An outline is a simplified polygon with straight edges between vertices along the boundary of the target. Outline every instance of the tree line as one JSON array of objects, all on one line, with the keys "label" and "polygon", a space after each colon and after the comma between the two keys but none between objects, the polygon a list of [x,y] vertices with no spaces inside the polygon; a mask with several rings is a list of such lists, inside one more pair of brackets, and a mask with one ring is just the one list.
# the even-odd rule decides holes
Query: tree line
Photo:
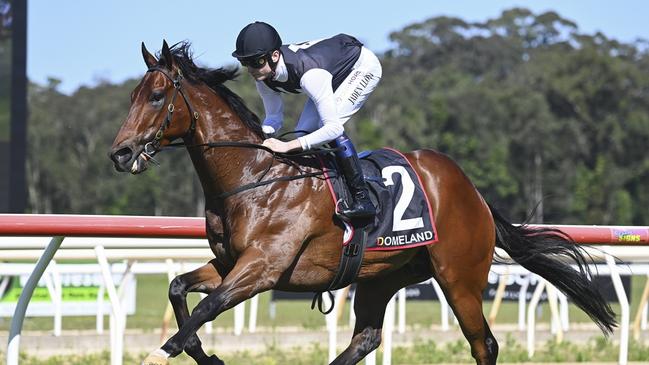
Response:
[{"label": "tree line", "polygon": [[[389,35],[394,46],[380,56],[384,71],[380,85],[363,108],[345,128],[360,150],[390,146],[405,151],[420,148],[435,148],[457,161],[488,201],[519,222],[534,212],[531,221],[539,223],[645,225],[649,222],[649,189],[646,182],[649,177],[649,59],[647,40],[622,43],[603,34],[581,34],[577,25],[554,12],[535,14],[526,9],[516,8],[505,11],[497,18],[471,23],[455,17],[436,17],[410,25]],[[140,79],[117,84],[104,83],[93,87],[82,87],[69,96],[58,91],[59,80],[51,79],[47,85],[29,84],[28,206],[31,213],[171,215],[187,216],[202,215],[203,196],[185,150],[166,151],[158,156],[162,165],[137,176],[116,173],[107,156],[111,143],[130,106],[129,95]],[[254,112],[263,117],[263,109],[252,80],[243,71],[240,78],[226,85],[243,98]],[[285,129],[292,128],[305,99],[287,97]]]}]

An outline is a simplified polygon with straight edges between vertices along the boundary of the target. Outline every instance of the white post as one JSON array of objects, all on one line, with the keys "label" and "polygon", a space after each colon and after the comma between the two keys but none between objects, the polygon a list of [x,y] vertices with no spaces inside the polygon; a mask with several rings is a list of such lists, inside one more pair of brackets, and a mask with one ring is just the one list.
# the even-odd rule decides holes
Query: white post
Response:
[{"label": "white post", "polygon": [[60,296],[56,288],[51,270],[48,270],[44,277],[46,287],[50,296],[52,305],[54,309],[53,322],[53,335],[58,337],[61,333],[62,300],[62,295]]},{"label": "white post", "polygon": [[365,357],[365,365],[375,365],[376,363],[376,356],[377,350],[375,350],[373,351]]},{"label": "white post", "polygon": [[56,261],[57,260],[52,259],[50,266],[50,272],[52,276],[54,291],[55,291],[56,299],[54,302],[55,308],[54,331],[54,336],[58,337],[61,336],[62,328],[62,304],[63,298],[62,287],[62,282],[60,274]]},{"label": "white post", "polygon": [[330,298],[328,294],[323,295],[323,306],[325,309],[330,308],[332,309],[330,313],[325,316],[326,323],[329,336],[329,362],[332,362],[336,358],[337,352],[337,327],[339,310],[335,310],[337,305],[340,310],[345,302],[348,291],[344,289],[335,290],[334,293],[333,303],[330,303]]},{"label": "white post", "polygon": [[560,305],[560,316],[561,318],[562,328],[565,332],[569,330],[569,305],[567,300],[567,296],[560,291],[557,291],[557,295],[559,299]]},{"label": "white post", "polygon": [[97,334],[103,334],[104,330],[104,304],[105,286],[103,282],[102,282],[99,287],[98,291],[97,300],[96,328]]},{"label": "white post", "polygon": [[527,343],[528,355],[530,358],[533,356],[535,349],[535,315],[536,309],[542,293],[545,287],[546,281],[538,276],[538,281],[537,286],[528,305],[527,320]]},{"label": "white post", "polygon": [[504,266],[504,270],[498,277],[498,284],[489,315],[488,320],[489,325],[494,325],[496,321],[496,318],[502,302],[507,284],[509,280],[509,266]]},{"label": "white post", "polygon": [[0,297],[4,296],[4,294],[6,291],[7,290],[10,279],[10,276],[4,276],[0,281]]},{"label": "white post", "polygon": [[63,241],[64,237],[53,237],[36,264],[34,269],[30,276],[21,293],[13,315],[8,339],[7,356],[7,365],[18,365],[19,351],[20,335],[27,307],[32,296],[33,292],[45,270]]},{"label": "white post", "polygon": [[237,336],[241,335],[243,331],[243,329],[245,325],[245,300],[234,307],[234,334]]},{"label": "white post", "polygon": [[611,277],[620,305],[621,312],[620,331],[620,350],[618,363],[621,365],[626,365],[628,360],[628,350],[630,315],[629,303],[620,276],[617,265],[615,263],[614,258],[610,255],[606,253],[605,257],[610,270]]},{"label": "white post", "polygon": [[559,313],[557,296],[557,290],[552,284],[548,283],[546,285],[546,289],[548,296],[548,301],[550,309],[551,317],[551,332],[556,334],[556,342],[560,344],[563,340],[563,330]]},{"label": "white post", "polygon": [[[133,281],[132,279],[134,275],[132,271],[132,266],[135,261],[131,260],[127,260],[126,267],[124,272],[119,286],[117,289],[117,293],[119,298],[122,311],[122,316],[119,318],[120,322],[120,330],[122,334],[125,332],[126,326],[126,321],[127,317],[125,293],[128,287]],[[122,341],[123,344],[123,338]]]},{"label": "white post", "polygon": [[106,289],[108,293],[111,304],[110,328],[111,338],[111,365],[122,365],[123,351],[123,338],[122,311],[120,300],[114,284],[110,267],[107,260],[103,246],[95,246],[95,251],[99,265],[100,265]]},{"label": "white post", "polygon": [[242,334],[244,326],[245,326],[245,301],[240,303],[234,307],[234,335],[238,336]]},{"label": "white post", "polygon": [[[116,364],[117,358],[116,352],[119,348],[118,339],[118,335],[116,334],[118,326],[115,313],[111,310],[109,314],[109,340],[111,352],[111,365],[120,365]],[[112,307],[112,302],[111,305]]]},{"label": "white post", "polygon": [[257,314],[258,310],[258,305],[259,299],[258,295],[255,295],[254,297],[250,299],[250,307],[249,324],[248,329],[250,333],[255,333],[256,331]]},{"label": "white post", "polygon": [[406,288],[403,288],[398,291],[398,333],[404,334],[406,330]]},{"label": "white post", "polygon": [[532,275],[530,272],[526,277],[526,278],[521,285],[519,292],[518,303],[518,329],[521,331],[525,330],[526,325],[525,324],[525,313],[527,290],[531,280]]},{"label": "white post", "polygon": [[386,312],[384,317],[383,336],[383,365],[391,365],[391,355],[393,334],[394,330],[395,314],[395,297],[393,296],[388,303],[386,308]]},{"label": "white post", "polygon": [[[330,363],[334,360],[336,356],[337,334],[337,312],[332,309],[330,313],[325,316],[326,326],[328,333],[328,363]],[[334,305],[331,301],[329,296],[327,292],[322,293],[323,304],[323,308],[330,308]]]}]

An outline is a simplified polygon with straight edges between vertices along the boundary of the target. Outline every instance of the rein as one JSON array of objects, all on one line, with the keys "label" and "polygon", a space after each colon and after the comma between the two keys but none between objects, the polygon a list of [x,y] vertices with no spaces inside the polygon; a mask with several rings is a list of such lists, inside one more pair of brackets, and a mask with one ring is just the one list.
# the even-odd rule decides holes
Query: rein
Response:
[{"label": "rein", "polygon": [[285,176],[266,180],[262,180],[270,170],[277,159],[287,162],[295,166],[299,169],[298,165],[288,157],[307,156],[313,156],[327,154],[337,150],[334,148],[324,148],[293,153],[278,153],[265,146],[253,143],[230,141],[223,141],[221,142],[210,142],[198,144],[188,145],[183,142],[169,144],[163,149],[172,148],[185,147],[189,148],[200,147],[216,148],[223,147],[231,147],[260,149],[273,154],[273,159],[259,179],[258,181],[240,186],[230,191],[219,194],[216,198],[224,199],[244,191],[282,181],[290,181],[312,177],[316,177],[324,175],[324,171],[311,172],[298,174],[299,175]]},{"label": "rein", "polygon": [[[265,146],[253,143],[229,141],[210,142],[206,143],[189,145],[185,142],[171,143],[165,146],[161,146],[161,141],[165,132],[169,127],[172,121],[175,108],[174,104],[178,94],[180,94],[188,108],[191,119],[190,128],[185,135],[193,135],[196,127],[196,123],[199,118],[199,113],[195,111],[182,89],[182,83],[183,75],[179,69],[178,74],[175,79],[164,69],[160,67],[151,67],[146,72],[161,72],[165,77],[171,81],[174,87],[174,92],[171,100],[167,107],[167,114],[163,122],[152,141],[145,144],[144,150],[142,153],[147,160],[155,161],[152,156],[163,149],[180,147],[184,146],[188,148],[199,147],[217,148],[222,147],[251,148],[263,150],[272,154],[273,159],[259,179],[255,182],[243,185],[230,191],[219,194],[217,198],[224,199],[244,191],[282,181],[290,181],[324,175],[324,171],[311,172],[290,176],[286,176],[265,180],[263,180],[272,167],[275,160],[279,159],[295,166],[300,169],[298,165],[288,157],[307,156],[312,156],[330,153],[337,150],[334,148],[323,148],[314,150],[291,153],[278,153]],[[303,132],[301,131],[285,133],[283,136],[289,134]]]}]

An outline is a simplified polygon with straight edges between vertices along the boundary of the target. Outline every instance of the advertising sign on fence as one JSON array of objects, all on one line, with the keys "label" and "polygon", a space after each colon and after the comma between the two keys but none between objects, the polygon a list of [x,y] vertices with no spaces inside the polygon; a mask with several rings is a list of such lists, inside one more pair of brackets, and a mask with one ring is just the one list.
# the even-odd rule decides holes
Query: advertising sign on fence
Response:
[{"label": "advertising sign on fence", "polygon": [[[88,316],[98,314],[100,304],[103,313],[110,314],[111,306],[106,290],[100,290],[103,280],[101,273],[70,273],[60,272],[62,307],[62,316]],[[0,279],[5,284],[0,286],[5,288],[0,294],[0,317],[9,317],[13,316],[17,302],[29,275],[21,275],[17,276],[7,276]],[[54,316],[55,309],[45,278],[42,278],[34,292],[27,310],[27,316]],[[125,283],[123,309],[128,314],[134,314],[136,306],[136,280],[131,274]],[[123,274],[113,274],[113,281],[117,284],[122,281]],[[98,301],[99,292],[103,292],[103,301]]]}]

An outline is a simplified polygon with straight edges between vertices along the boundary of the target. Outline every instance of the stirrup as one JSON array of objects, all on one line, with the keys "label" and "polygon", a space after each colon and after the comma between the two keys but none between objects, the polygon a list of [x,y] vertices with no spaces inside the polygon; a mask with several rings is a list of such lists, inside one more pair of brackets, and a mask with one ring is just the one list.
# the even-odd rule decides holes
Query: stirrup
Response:
[{"label": "stirrup", "polygon": [[[344,209],[340,211],[340,215],[344,216],[348,219],[369,219],[375,217],[377,212],[376,208],[368,197],[356,200],[353,200],[351,206],[347,204],[347,213]],[[354,207],[359,209],[355,210],[352,210]],[[363,202],[360,201],[367,200]]]},{"label": "stirrup", "polygon": [[340,219],[345,222],[350,223],[352,219],[343,214],[344,207],[348,207],[348,205],[346,201],[341,198],[336,202],[335,207],[335,215]]}]

